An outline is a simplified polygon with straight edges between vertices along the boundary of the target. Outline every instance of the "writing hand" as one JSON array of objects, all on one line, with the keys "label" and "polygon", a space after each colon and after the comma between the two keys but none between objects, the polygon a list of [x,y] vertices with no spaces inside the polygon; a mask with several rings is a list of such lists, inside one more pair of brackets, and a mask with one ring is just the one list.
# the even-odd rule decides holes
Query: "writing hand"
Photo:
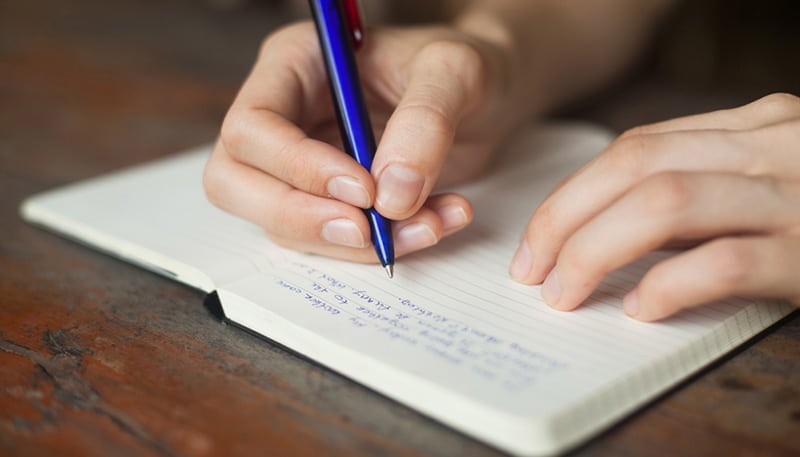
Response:
[{"label": "writing hand", "polygon": [[262,226],[273,241],[289,248],[360,262],[377,261],[369,242],[369,227],[361,209],[373,206],[386,217],[396,220],[393,229],[397,256],[422,249],[465,227],[473,216],[468,200],[457,194],[430,195],[437,183],[449,183],[476,175],[486,166],[497,143],[513,125],[503,121],[502,98],[501,52],[449,27],[370,30],[365,46],[358,54],[363,89],[379,143],[371,174],[343,152],[315,30],[311,23],[301,23],[278,31],[265,40],[255,66],[230,109],[206,169],[204,183],[209,200],[221,208]]},{"label": "writing hand", "polygon": [[622,135],[601,154],[560,185],[534,212],[509,271],[514,279],[527,284],[543,283],[542,295],[552,307],[568,311],[580,305],[608,273],[654,249],[673,243],[691,242],[695,246],[652,267],[623,301],[626,313],[638,319],[648,321],[662,318],[683,309],[733,295],[786,298],[800,305],[800,98],[776,93],[740,108],[687,117],[634,129]]}]

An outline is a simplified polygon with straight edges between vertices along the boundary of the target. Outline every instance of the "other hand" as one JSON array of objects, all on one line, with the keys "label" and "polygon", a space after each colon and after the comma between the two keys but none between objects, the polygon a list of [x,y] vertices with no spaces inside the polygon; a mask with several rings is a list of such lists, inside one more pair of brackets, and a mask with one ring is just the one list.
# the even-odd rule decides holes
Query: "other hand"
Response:
[{"label": "other hand", "polygon": [[800,99],[788,94],[774,94],[739,108],[681,118],[633,129],[614,141],[605,151],[565,181],[535,210],[510,268],[511,277],[525,284],[543,283],[542,296],[555,309],[570,310],[578,307],[610,272],[657,248],[673,243],[695,246],[652,267],[622,302],[627,314],[644,321],[661,319],[680,310],[733,295],[784,298],[800,305]]}]

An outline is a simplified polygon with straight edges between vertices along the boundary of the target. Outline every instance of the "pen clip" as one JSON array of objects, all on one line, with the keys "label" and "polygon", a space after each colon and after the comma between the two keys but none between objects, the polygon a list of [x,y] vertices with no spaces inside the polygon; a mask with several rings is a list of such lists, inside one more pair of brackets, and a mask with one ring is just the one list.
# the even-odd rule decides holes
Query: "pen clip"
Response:
[{"label": "pen clip", "polygon": [[359,5],[357,0],[341,0],[346,21],[349,27],[353,44],[354,50],[358,50],[362,47],[364,38],[364,29]]}]

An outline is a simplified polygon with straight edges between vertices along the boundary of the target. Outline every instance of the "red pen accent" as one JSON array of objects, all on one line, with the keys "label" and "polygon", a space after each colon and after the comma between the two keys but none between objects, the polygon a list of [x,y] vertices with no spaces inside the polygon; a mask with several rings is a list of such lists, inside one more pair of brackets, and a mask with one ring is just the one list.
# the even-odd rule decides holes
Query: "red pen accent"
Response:
[{"label": "red pen accent", "polygon": [[350,28],[354,49],[357,50],[362,46],[364,38],[364,30],[359,7],[357,0],[341,0],[346,19]]}]

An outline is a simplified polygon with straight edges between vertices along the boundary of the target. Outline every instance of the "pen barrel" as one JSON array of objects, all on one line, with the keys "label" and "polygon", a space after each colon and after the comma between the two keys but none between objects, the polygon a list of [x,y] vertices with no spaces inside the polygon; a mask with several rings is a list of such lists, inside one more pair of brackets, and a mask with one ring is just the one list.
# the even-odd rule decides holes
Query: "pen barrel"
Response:
[{"label": "pen barrel", "polygon": [[366,109],[356,62],[349,24],[342,11],[338,0],[309,0],[317,29],[339,127],[346,152],[368,170],[371,170],[373,156],[376,150],[376,145],[370,119]]},{"label": "pen barrel", "polygon": [[[379,260],[383,266],[389,265],[394,263],[394,252],[393,239],[391,236],[391,226],[390,221],[379,214],[373,207],[365,211],[371,230],[371,240]],[[386,236],[381,236],[381,234],[389,234]]]},{"label": "pen barrel", "polygon": [[[354,52],[353,34],[348,20],[338,0],[310,0],[309,2],[316,26],[339,127],[345,151],[370,172],[373,158],[377,147],[363,95]],[[371,230],[371,239],[379,260],[383,266],[392,265],[394,261],[394,251],[390,221],[378,213],[373,207],[365,211]]]}]

